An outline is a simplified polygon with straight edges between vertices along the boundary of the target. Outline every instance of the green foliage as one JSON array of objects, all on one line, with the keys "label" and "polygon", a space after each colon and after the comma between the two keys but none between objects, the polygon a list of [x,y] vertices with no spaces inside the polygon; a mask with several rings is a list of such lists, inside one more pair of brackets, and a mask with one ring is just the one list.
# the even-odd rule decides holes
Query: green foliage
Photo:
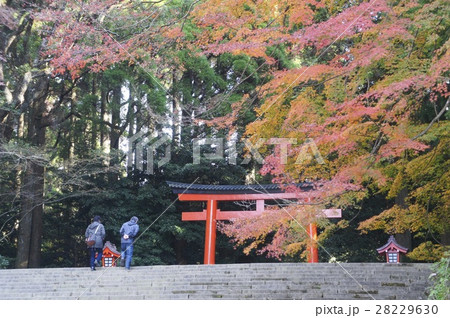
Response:
[{"label": "green foliage", "polygon": [[0,269],[3,269],[8,268],[9,264],[9,260],[5,257],[1,255],[0,256]]},{"label": "green foliage", "polygon": [[434,272],[431,277],[432,282],[433,280],[433,285],[430,290],[429,299],[432,300],[449,300],[450,298],[450,254],[448,251],[441,259],[441,260],[433,265],[432,269]]},{"label": "green foliage", "polygon": [[181,93],[184,106],[185,105],[197,105],[206,99],[210,98],[217,90],[222,91],[226,88],[226,81],[218,74],[213,69],[209,60],[204,56],[197,56],[187,50],[183,50],[178,53],[178,57],[180,61],[185,69],[182,77],[180,81],[176,82],[173,89]]},{"label": "green foliage", "polygon": [[321,7],[323,8],[318,8],[315,13],[314,18],[314,22],[319,23],[327,20],[329,17],[330,16],[327,8],[325,7]]},{"label": "green foliage", "polygon": [[[83,238],[84,230],[94,215],[102,216],[108,239],[120,249],[119,228],[134,215],[140,218],[141,235],[135,246],[134,265],[194,264],[202,261],[204,230],[203,222],[181,222],[180,211],[201,211],[205,203],[180,203],[165,184],[167,180],[213,184],[242,184],[254,166],[234,166],[223,160],[202,160],[200,165],[192,164],[192,138],[226,137],[230,131],[237,132],[237,140],[247,131],[246,136],[262,137],[315,138],[328,164],[318,168],[313,165],[292,168],[294,180],[310,176],[327,179],[356,162],[369,162],[370,168],[379,169],[381,177],[366,176],[361,184],[366,191],[346,192],[328,203],[328,207],[343,208],[343,220],[321,226],[321,261],[373,262],[380,260],[375,249],[385,243],[385,233],[397,229],[412,230],[414,248],[408,258],[413,261],[434,261],[444,249],[429,239],[449,232],[448,207],[450,147],[448,140],[450,111],[417,140],[430,148],[414,151],[409,149],[397,154],[393,151],[378,161],[377,153],[392,140],[401,145],[425,130],[448,99],[444,86],[436,88],[430,79],[424,87],[415,86],[433,72],[441,80],[448,77],[448,70],[439,70],[447,56],[449,34],[448,4],[445,0],[389,1],[392,12],[380,14],[373,32],[364,30],[348,37],[355,30],[349,29],[327,43],[331,30],[316,29],[300,22],[291,24],[289,15],[297,14],[295,4],[287,4],[284,22],[276,18],[269,2],[260,8],[250,2],[234,7],[210,7],[198,18],[188,16],[193,4],[200,6],[205,2],[175,0],[167,3],[140,2],[117,7],[114,14],[106,17],[75,11],[76,19],[70,21],[71,13],[54,15],[70,20],[59,21],[54,26],[82,25],[85,36],[74,41],[59,31],[56,43],[66,43],[61,49],[47,54],[41,52],[43,34],[52,41],[47,22],[36,21],[28,33],[26,25],[4,36],[10,47],[3,71],[5,79],[15,96],[20,92],[24,74],[33,71],[33,79],[22,101],[6,106],[4,95],[0,96],[0,141],[4,132],[11,129],[7,151],[17,155],[0,157],[0,251],[0,267],[12,266],[19,236],[16,227],[20,219],[24,162],[38,153],[26,145],[33,143],[26,135],[37,124],[45,125],[46,163],[43,224],[42,267],[87,266],[87,253]],[[150,134],[172,128],[175,116],[170,109],[175,98],[182,106],[181,143],[173,146],[171,162],[148,175],[131,166],[125,171],[125,157],[117,143],[142,129]],[[268,261],[254,252],[244,255],[242,246],[235,250],[225,235],[217,234],[217,263]],[[345,11],[366,1],[323,1],[318,8],[312,5],[312,24],[332,20]],[[218,35],[204,36],[201,21],[213,18],[214,9],[219,10],[220,22],[242,9],[244,16],[219,26]],[[113,42],[95,37],[98,30],[97,19],[129,52],[114,49]],[[198,118],[218,121],[234,112],[229,128],[198,125]],[[228,48],[220,46],[232,38],[233,33],[262,51],[241,50],[238,42],[231,41]],[[57,74],[47,82],[48,58],[58,61]],[[46,87],[45,105],[33,105],[40,84]],[[217,54],[199,52],[209,41],[218,47]],[[360,223],[372,219],[371,233],[361,234]],[[301,261],[297,252],[283,257],[283,261]],[[98,10],[98,3],[87,1],[85,10]],[[19,136],[19,119],[23,115],[25,136]],[[290,28],[284,38],[276,34],[284,26]],[[347,174],[356,182],[358,170],[348,170]],[[29,13],[15,12],[22,23]],[[403,193],[406,208],[396,203]],[[255,174],[256,179],[268,181],[271,177]],[[327,146],[327,140],[339,137],[337,143]],[[375,148],[378,132],[381,136],[379,149]],[[102,64],[95,74],[92,63]],[[307,21],[309,14],[304,10],[299,12]],[[158,12],[157,17],[140,13]],[[96,62],[82,63],[96,56]],[[215,29],[214,22],[204,30]],[[15,8],[12,1],[2,3]],[[223,207],[236,208],[231,202]],[[398,112],[389,112],[400,104]],[[340,113],[341,105],[349,108]],[[338,121],[349,116],[347,123]],[[49,5],[42,3],[41,11]],[[267,107],[258,109],[265,101]]]},{"label": "green foliage", "polygon": [[407,254],[407,258],[415,262],[422,262],[437,261],[443,256],[445,248],[439,244],[434,244],[429,241],[427,241],[417,246],[414,250]]},{"label": "green foliage", "polygon": [[277,61],[277,65],[279,69],[289,69],[293,67],[292,59],[288,55],[286,51],[286,48],[282,45],[278,45],[274,47],[268,47],[267,50],[267,55],[273,58]]},{"label": "green foliage", "polygon": [[121,85],[128,76],[127,71],[120,67],[114,67],[110,69],[109,69],[102,74],[103,78],[102,83],[102,87],[107,90]]},{"label": "green foliage", "polygon": [[[242,81],[243,78],[247,78],[233,91],[237,93],[243,94],[251,92],[257,85],[261,83],[261,76],[259,71],[257,70],[261,63],[254,59],[245,55],[233,55],[229,53],[223,53],[217,59],[216,71],[233,86]],[[278,49],[273,49],[273,52],[279,52],[276,54],[281,54]]]}]

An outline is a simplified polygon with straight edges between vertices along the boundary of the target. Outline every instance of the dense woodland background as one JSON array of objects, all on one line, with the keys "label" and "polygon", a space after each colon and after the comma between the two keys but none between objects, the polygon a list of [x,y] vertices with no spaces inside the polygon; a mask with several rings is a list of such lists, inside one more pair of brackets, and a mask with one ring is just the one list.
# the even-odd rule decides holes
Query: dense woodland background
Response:
[{"label": "dense woodland background", "polygon": [[[139,216],[142,235],[135,246],[135,265],[180,264],[201,264],[203,257],[204,224],[200,222],[181,222],[181,211],[202,209],[202,204],[179,203],[164,181],[222,184],[312,182],[315,186],[309,206],[285,206],[293,213],[222,224],[217,245],[216,263],[305,261],[306,236],[300,225],[309,221],[317,209],[330,207],[343,208],[342,220],[314,220],[319,223],[320,262],[382,262],[375,249],[383,245],[391,233],[411,250],[406,261],[425,262],[438,261],[450,243],[449,87],[450,33],[449,2],[444,0],[226,0],[167,1],[83,0],[58,0],[18,1],[0,0],[0,267],[53,267],[88,266],[83,232],[95,214],[101,216],[106,229],[106,239],[119,246],[119,226],[133,215]],[[127,139],[142,131],[152,138],[167,136],[171,139],[171,162],[147,174],[146,163],[127,155]],[[221,160],[202,159],[201,165],[193,164],[193,139],[211,137],[237,142],[237,164],[230,163],[230,152]],[[287,164],[280,164],[282,145],[266,143],[257,149],[266,159],[262,165],[253,157],[249,163],[241,164],[248,152],[244,139],[256,146],[259,139],[295,138],[297,142],[289,147]],[[312,155],[302,157],[301,165],[295,160],[305,151],[304,142],[313,140],[325,163],[319,164]],[[155,155],[164,157],[164,146]],[[202,153],[214,150],[204,146]]]}]

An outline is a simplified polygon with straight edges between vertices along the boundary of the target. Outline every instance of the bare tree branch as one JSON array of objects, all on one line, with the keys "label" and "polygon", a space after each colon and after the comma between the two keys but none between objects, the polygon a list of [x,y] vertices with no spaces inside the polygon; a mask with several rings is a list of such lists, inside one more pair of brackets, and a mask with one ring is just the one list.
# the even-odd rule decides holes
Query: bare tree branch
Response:
[{"label": "bare tree branch", "polygon": [[445,113],[446,109],[447,111],[449,106],[450,101],[450,97],[449,97],[446,102],[444,106],[434,119],[433,119],[427,127],[426,129],[425,129],[420,133],[411,139],[414,140],[415,140],[420,137],[427,133],[428,131],[435,122],[439,120],[441,116]]}]

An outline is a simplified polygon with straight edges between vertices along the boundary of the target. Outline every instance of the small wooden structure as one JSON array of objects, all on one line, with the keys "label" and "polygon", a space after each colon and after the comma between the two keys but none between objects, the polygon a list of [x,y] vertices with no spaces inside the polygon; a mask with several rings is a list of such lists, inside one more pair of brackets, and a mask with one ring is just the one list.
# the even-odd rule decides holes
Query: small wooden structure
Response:
[{"label": "small wooden structure", "polygon": [[386,255],[386,259],[387,263],[400,263],[400,253],[407,254],[405,253],[409,250],[408,249],[398,244],[395,239],[393,235],[391,235],[387,243],[383,246],[377,249],[378,253],[380,254],[385,253]]},{"label": "small wooden structure", "polygon": [[110,242],[108,241],[107,241],[104,246],[103,250],[102,263],[103,267],[115,267],[117,262],[117,259],[120,258],[120,254],[117,250],[116,246]]},{"label": "small wooden structure", "polygon": [[[262,215],[265,210],[265,200],[272,200],[295,199],[301,202],[308,202],[309,198],[307,192],[313,190],[313,185],[309,183],[294,184],[300,191],[286,192],[281,186],[276,184],[256,185],[212,185],[190,184],[166,181],[173,193],[177,194],[180,201],[206,201],[206,210],[195,212],[182,212],[182,221],[206,221],[204,259],[204,264],[215,264],[216,222],[220,220],[228,220],[236,218]],[[252,211],[223,211],[218,208],[218,202],[223,201],[256,201],[256,210]],[[311,243],[308,249],[308,262],[313,263],[318,263],[317,232],[317,228],[315,223],[310,223],[306,229],[308,235]],[[328,218],[340,218],[342,214],[341,209],[326,209],[322,211],[322,215]]]}]

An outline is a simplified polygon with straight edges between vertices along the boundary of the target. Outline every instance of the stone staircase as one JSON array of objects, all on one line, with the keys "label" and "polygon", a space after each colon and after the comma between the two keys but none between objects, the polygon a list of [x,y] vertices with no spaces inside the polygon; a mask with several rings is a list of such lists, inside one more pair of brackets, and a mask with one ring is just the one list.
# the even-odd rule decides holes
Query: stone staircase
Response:
[{"label": "stone staircase", "polygon": [[59,299],[63,300],[78,299],[120,300],[141,299],[271,299],[336,299],[340,300],[365,299],[426,299],[426,290],[430,273],[430,264],[345,263],[338,264],[275,263],[259,264],[192,265],[152,266],[133,267],[129,272],[122,268],[99,268],[95,271],[85,268],[12,269],[0,270],[0,300],[13,299]]}]

